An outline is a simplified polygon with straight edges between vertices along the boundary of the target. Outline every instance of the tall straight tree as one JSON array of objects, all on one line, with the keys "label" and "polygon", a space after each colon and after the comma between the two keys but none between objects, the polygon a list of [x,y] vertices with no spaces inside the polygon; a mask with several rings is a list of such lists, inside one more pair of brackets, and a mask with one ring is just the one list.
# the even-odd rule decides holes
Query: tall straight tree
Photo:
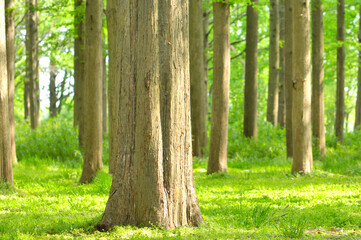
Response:
[{"label": "tall straight tree", "polygon": [[257,63],[258,49],[258,12],[257,8],[258,0],[252,0],[250,4],[248,4],[247,9],[247,22],[246,45],[246,62],[244,104],[244,135],[247,137],[251,137],[257,140],[257,79],[258,67]]},{"label": "tall straight tree", "polygon": [[57,100],[56,85],[57,67],[55,61],[55,56],[51,55],[50,58],[50,64],[49,68],[50,72],[50,81],[49,88],[50,102],[49,109],[50,117],[53,118],[57,116],[57,105],[56,107]]},{"label": "tall straight tree", "polygon": [[102,0],[86,0],[85,49],[85,95],[84,104],[85,112],[84,119],[85,123],[84,154],[84,158],[83,171],[80,180],[81,183],[91,182],[96,175],[96,172],[101,169],[103,165],[102,160],[102,81],[103,75],[102,71],[103,65],[102,57],[103,53],[102,32]]},{"label": "tall straight tree", "polygon": [[84,148],[84,127],[85,123],[84,108],[83,104],[84,100],[85,78],[84,80],[85,60],[85,55],[84,48],[85,44],[84,31],[84,18],[85,14],[84,9],[84,0],[74,0],[74,11],[75,9],[74,22],[75,36],[74,43],[74,126],[78,126],[78,132],[79,146]]},{"label": "tall straight tree", "polygon": [[[358,70],[358,82],[357,97],[356,110],[355,123],[354,127],[355,129],[359,129],[361,124],[361,50],[359,47]],[[358,40],[361,47],[361,6],[360,4],[360,8],[359,19],[360,17],[359,23],[359,25]]]},{"label": "tall straight tree", "polygon": [[312,129],[313,137],[317,139],[317,147],[321,155],[325,155],[326,150],[325,137],[324,112],[324,65],[323,61],[324,57],[324,47],[323,24],[323,7],[322,0],[312,0]]},{"label": "tall straight tree", "polygon": [[15,133],[14,107],[14,98],[15,86],[14,82],[15,68],[15,27],[14,14],[15,10],[14,9],[15,5],[14,0],[5,0],[5,9],[6,34],[6,40],[7,68],[8,82],[9,114],[9,118],[11,149],[11,158],[13,163],[16,164],[17,162],[16,154]]},{"label": "tall straight tree", "polygon": [[286,109],[286,133],[287,155],[288,158],[292,158],[293,154],[293,150],[292,125],[292,106],[293,98],[292,100],[293,86],[293,82],[292,77],[293,73],[292,68],[293,35],[293,28],[292,5],[292,0],[285,0],[285,42],[284,46],[285,50],[285,87]]},{"label": "tall straight tree", "polygon": [[345,4],[344,0],[338,0],[337,13],[337,40],[340,45],[337,49],[337,81],[336,104],[336,111],[335,130],[335,134],[338,139],[342,144],[344,137],[344,126],[345,96],[344,87],[345,87],[344,83],[345,77],[345,48],[344,44],[345,38]]},{"label": "tall straight tree", "polygon": [[202,19],[203,15],[202,0],[189,0],[189,16],[190,54],[190,68],[191,90],[191,114],[192,136],[192,141],[193,155],[201,158],[203,150],[206,146],[202,138],[207,135],[207,116],[205,112],[206,110],[207,85],[204,80],[204,57],[203,46],[204,42],[203,37],[203,23]]},{"label": "tall straight tree", "polygon": [[5,17],[5,2],[0,0],[0,179],[13,184],[12,160],[11,157],[11,147],[9,121],[9,111],[8,104],[9,106],[8,91],[7,63],[6,48],[6,40]]},{"label": "tall straight tree", "polygon": [[38,15],[39,15],[37,7],[38,7],[38,0],[27,0],[27,7],[26,42],[27,68],[27,77],[29,84],[30,115],[31,129],[37,129],[40,124],[40,99],[39,76],[39,54],[38,45],[39,41],[38,36]]},{"label": "tall straight tree", "polygon": [[[206,89],[206,93],[204,101],[204,105],[205,109],[204,111],[206,120],[208,120],[208,76],[209,48],[209,22],[210,10],[208,4],[209,6],[209,0],[203,0],[203,4],[206,6],[203,9],[203,32],[204,36],[203,38],[204,44],[203,42],[204,62],[204,84]],[[206,131],[203,136],[201,141],[203,146],[208,146],[208,136]]]},{"label": "tall straight tree", "polygon": [[285,84],[285,49],[284,45],[285,39],[285,1],[287,0],[280,0],[279,5],[279,14],[280,36],[279,34],[281,45],[280,43],[279,50],[279,89],[278,110],[278,123],[282,129],[283,127],[284,129],[286,122],[286,104],[285,93],[286,89]]},{"label": "tall straight tree", "polygon": [[213,74],[213,83],[212,106],[211,133],[210,146],[210,150],[207,173],[209,174],[217,172],[227,172],[227,149],[228,127],[229,99],[230,71],[230,10],[229,1],[227,0],[222,2],[213,2],[214,23],[214,32],[213,67],[214,65]]},{"label": "tall straight tree", "polygon": [[[99,229],[107,230],[116,225],[143,225],[148,226],[155,225],[170,228],[187,225],[196,226],[203,222],[195,192],[192,167],[190,108],[190,98],[188,20],[188,1],[178,0],[159,0],[147,1],[125,0],[108,0],[108,13],[112,12],[112,21],[108,21],[109,35],[122,36],[116,39],[112,36],[108,39],[117,40],[117,45],[109,44],[110,64],[110,74],[117,76],[120,94],[110,96],[120,98],[114,101],[119,109],[115,118],[118,122],[119,130],[110,137],[115,137],[120,147],[112,150],[117,152],[111,155],[116,166],[114,172],[110,195]],[[116,59],[113,55],[122,60],[118,66],[111,62]]]},{"label": "tall straight tree", "polygon": [[279,73],[279,9],[278,11],[279,5],[279,0],[270,0],[270,32],[269,55],[269,78],[268,89],[267,112],[267,121],[271,123],[274,127],[277,123],[278,113],[278,95]]},{"label": "tall straight tree", "polygon": [[311,85],[310,40],[310,4],[309,0],[305,0],[303,1],[294,1],[293,4],[293,83],[293,132],[293,161],[292,172],[307,174],[313,170],[312,148],[311,135]]}]

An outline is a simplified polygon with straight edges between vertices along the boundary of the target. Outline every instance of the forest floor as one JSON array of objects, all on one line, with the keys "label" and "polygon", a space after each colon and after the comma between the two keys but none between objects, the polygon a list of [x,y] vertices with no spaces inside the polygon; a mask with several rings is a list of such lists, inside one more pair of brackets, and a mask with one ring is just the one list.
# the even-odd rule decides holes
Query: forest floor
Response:
[{"label": "forest floor", "polygon": [[256,160],[252,162],[245,162],[234,160],[229,162],[229,173],[206,176],[206,159],[195,159],[194,165],[195,179],[200,207],[206,223],[200,228],[180,228],[168,230],[158,228],[116,227],[113,231],[105,233],[94,231],[94,225],[100,220],[106,204],[111,183],[111,178],[105,171],[101,171],[93,183],[79,186],[78,182],[81,172],[80,164],[61,163],[50,160],[33,159],[35,160],[22,160],[14,169],[15,190],[4,183],[0,183],[0,239],[286,239],[291,238],[314,239],[361,239],[361,177],[357,176],[337,174],[321,170],[321,162],[315,162],[315,172],[307,176],[298,176],[290,175],[291,164],[290,160]]}]

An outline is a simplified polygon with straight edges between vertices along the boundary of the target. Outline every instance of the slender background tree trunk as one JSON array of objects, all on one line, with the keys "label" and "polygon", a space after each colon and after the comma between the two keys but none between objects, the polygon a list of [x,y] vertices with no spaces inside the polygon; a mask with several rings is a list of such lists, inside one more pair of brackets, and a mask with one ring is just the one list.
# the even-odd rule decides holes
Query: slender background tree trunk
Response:
[{"label": "slender background tree trunk", "polygon": [[324,48],[323,25],[323,5],[321,0],[312,0],[312,84],[312,129],[313,137],[316,139],[317,143],[316,145],[320,152],[321,156],[325,155],[326,149],[325,135],[324,110],[324,54]]},{"label": "slender background tree trunk", "polygon": [[52,58],[50,60],[50,82],[49,86],[50,100],[50,104],[49,109],[50,113],[50,117],[53,118],[57,116],[57,105],[56,107],[57,101],[56,80],[57,72],[57,67]]},{"label": "slender background tree trunk", "polygon": [[105,137],[107,133],[107,74],[106,67],[107,69],[106,62],[106,56],[103,56],[103,66],[102,91],[102,125],[103,137]]},{"label": "slender background tree trunk", "polygon": [[278,11],[279,5],[279,0],[270,0],[270,33],[269,56],[269,78],[268,89],[267,112],[267,121],[271,123],[274,127],[277,123],[278,113],[278,95],[279,73],[279,9]]},{"label": "slender background tree trunk", "polygon": [[[206,95],[205,94],[204,104],[205,110],[204,110],[206,121],[208,121],[208,113],[209,109],[208,102],[208,72],[209,52],[209,19],[210,11],[208,7],[204,8],[203,9],[203,32],[204,36],[203,40],[204,42],[203,46],[204,50],[204,84]],[[208,136],[207,132],[208,131],[204,132],[201,140],[202,142],[202,146],[204,146],[208,147]],[[208,5],[209,4],[209,0],[205,0],[202,2]]]},{"label": "slender background tree trunk", "polygon": [[6,43],[7,65],[8,82],[9,112],[10,131],[11,151],[11,157],[13,164],[17,163],[16,151],[15,136],[15,130],[14,107],[14,96],[15,86],[14,82],[15,70],[15,27],[14,19],[15,7],[14,0],[6,0],[5,4],[6,36]]},{"label": "slender background tree trunk", "polygon": [[207,121],[205,110],[207,108],[204,106],[207,93],[207,86],[204,81],[204,57],[203,46],[204,42],[203,37],[203,23],[202,18],[203,14],[202,7],[202,0],[193,0],[189,2],[189,16],[190,22],[189,27],[190,41],[190,68],[191,90],[191,110],[192,132],[192,143],[193,155],[200,157],[202,156],[202,150],[206,147],[203,143],[202,138],[207,132],[206,120]]},{"label": "slender background tree trunk", "polygon": [[84,157],[83,172],[79,182],[83,183],[91,182],[96,175],[96,172],[101,169],[103,165],[102,160],[102,81],[103,75],[102,70],[103,64],[102,55],[103,57],[102,45],[102,15],[103,11],[102,4],[102,0],[86,0],[86,9],[85,54],[85,99],[84,103],[85,111],[85,122]]},{"label": "slender background tree trunk", "polygon": [[283,44],[280,44],[279,51],[279,89],[278,110],[278,123],[282,129],[283,128],[284,128],[286,124],[286,105],[285,100],[286,102],[285,95],[286,88],[285,85],[285,48],[284,44],[285,40],[285,1],[287,0],[280,0],[279,7],[279,17],[280,41]]},{"label": "slender background tree trunk", "polygon": [[7,63],[6,48],[6,38],[5,15],[5,5],[3,0],[0,3],[0,179],[13,184],[12,160],[11,157],[11,143],[9,123],[9,111],[8,104],[9,106],[8,91]]},{"label": "slender background tree trunk", "polygon": [[257,8],[258,0],[252,0],[251,3],[247,7],[247,22],[246,45],[246,62],[244,104],[244,135],[247,137],[251,137],[257,140],[257,81],[258,67],[257,63],[258,49],[258,12]]},{"label": "slender background tree trunk", "polygon": [[207,173],[209,174],[217,172],[227,172],[227,149],[228,127],[229,99],[230,69],[230,13],[228,0],[224,2],[213,2],[214,22],[214,34],[213,77],[212,110],[211,129],[210,152],[208,164],[208,169]]},{"label": "slender background tree trunk", "polygon": [[[359,50],[359,54],[358,65],[359,63],[358,70],[358,81],[357,98],[356,109],[355,124],[354,128],[359,130],[361,122],[361,50]],[[359,26],[358,39],[360,46],[361,44],[361,4],[360,6],[360,11],[359,16],[360,20],[359,21]]]},{"label": "slender background tree trunk", "polygon": [[311,133],[311,85],[310,42],[310,5],[309,0],[303,1],[293,1],[293,24],[294,28],[293,35],[293,114],[293,160],[292,173],[301,173],[306,174],[313,171],[313,167]]},{"label": "slender background tree trunk", "polygon": [[344,19],[345,11],[345,5],[344,0],[338,0],[337,13],[337,41],[342,45],[337,48],[337,78],[336,109],[335,132],[337,138],[342,144],[344,137],[344,126],[345,98],[344,86],[345,72],[345,48],[344,44],[345,38],[345,17]]},{"label": "slender background tree trunk", "polygon": [[293,152],[292,123],[292,104],[293,82],[292,77],[293,73],[292,68],[292,62],[293,40],[293,28],[292,5],[292,0],[285,0],[285,42],[284,46],[285,50],[285,86],[286,108],[286,133],[287,155],[288,159],[293,157]]}]

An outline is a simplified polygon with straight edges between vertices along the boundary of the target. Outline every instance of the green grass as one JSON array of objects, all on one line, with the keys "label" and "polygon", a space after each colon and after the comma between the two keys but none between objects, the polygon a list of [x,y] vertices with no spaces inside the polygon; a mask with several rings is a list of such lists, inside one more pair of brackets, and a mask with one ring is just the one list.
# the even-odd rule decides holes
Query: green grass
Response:
[{"label": "green grass", "polygon": [[247,161],[236,159],[229,161],[229,173],[209,175],[205,175],[206,159],[196,159],[194,165],[195,178],[200,206],[206,224],[198,228],[178,228],[174,230],[166,230],[157,228],[117,227],[109,233],[93,232],[94,225],[100,220],[105,207],[112,178],[104,171],[100,172],[94,182],[88,185],[81,185],[77,183],[81,173],[81,165],[47,159],[28,159],[20,162],[14,169],[15,189],[4,183],[0,183],[0,239],[247,239],[284,239],[300,237],[306,239],[361,239],[361,176],[327,172],[320,169],[326,164],[316,161],[316,172],[304,177],[290,175],[291,162],[281,159]]}]

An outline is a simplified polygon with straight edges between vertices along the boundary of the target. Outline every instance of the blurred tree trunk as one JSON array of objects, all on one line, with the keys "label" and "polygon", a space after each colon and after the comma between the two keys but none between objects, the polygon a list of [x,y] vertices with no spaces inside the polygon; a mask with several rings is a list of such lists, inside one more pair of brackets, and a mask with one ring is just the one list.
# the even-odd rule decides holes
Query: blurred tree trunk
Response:
[{"label": "blurred tree trunk", "polygon": [[192,135],[192,142],[193,156],[202,157],[202,151],[205,147],[203,138],[207,133],[206,121],[207,121],[205,110],[206,110],[205,103],[206,105],[207,86],[204,80],[204,56],[203,47],[204,43],[203,36],[203,23],[202,18],[203,14],[202,7],[202,0],[191,0],[189,3],[189,17],[190,25],[189,23],[190,47],[190,70],[191,92],[191,113]]},{"label": "blurred tree trunk", "polygon": [[[359,130],[361,123],[361,50],[359,50],[358,69],[358,82],[357,97],[356,110],[355,123],[354,128]],[[360,18],[359,23],[359,27],[358,40],[361,46],[361,7],[360,5],[360,9],[359,18]]]},{"label": "blurred tree trunk", "polygon": [[344,0],[338,0],[337,11],[337,40],[340,45],[337,49],[337,78],[336,109],[335,132],[336,136],[341,143],[343,143],[344,137],[344,126],[345,98],[344,88],[345,70],[345,48],[344,44],[345,38],[345,4]]},{"label": "blurred tree trunk", "polygon": [[280,0],[279,9],[279,18],[280,42],[282,42],[282,44],[280,44],[279,51],[279,89],[278,110],[278,123],[282,129],[283,127],[284,129],[286,122],[286,107],[285,90],[286,92],[285,83],[285,48],[284,44],[285,40],[285,0]]},{"label": "blurred tree trunk", "polygon": [[210,152],[207,173],[209,174],[217,172],[227,172],[227,149],[228,127],[229,99],[230,71],[230,8],[228,0],[224,2],[213,2],[214,24],[214,48],[213,63],[214,67],[213,72],[213,82],[212,105]]},{"label": "blurred tree trunk", "polygon": [[0,3],[0,179],[13,184],[13,178],[12,163],[10,130],[9,113],[9,103],[8,86],[7,67],[6,44],[6,38],[5,15],[5,5],[3,0]]},{"label": "blurred tree trunk", "polygon": [[250,4],[248,4],[247,9],[247,22],[246,45],[246,66],[245,71],[244,114],[244,135],[247,137],[251,137],[257,140],[257,81],[258,67],[257,63],[258,49],[258,9],[257,11],[258,0],[252,0]]},{"label": "blurred tree trunk", "polygon": [[106,56],[103,56],[103,65],[102,90],[102,125],[103,137],[105,137],[107,133],[107,81],[106,60]]},{"label": "blurred tree trunk", "polygon": [[74,0],[74,8],[75,12],[74,21],[75,36],[74,43],[74,126],[78,126],[78,133],[79,145],[81,148],[84,147],[84,124],[85,126],[84,117],[84,108],[83,104],[84,100],[85,81],[84,77],[85,59],[85,55],[84,48],[85,44],[84,31],[85,26],[84,22],[85,14],[84,0]]},{"label": "blurred tree trunk", "polygon": [[14,17],[15,13],[14,6],[15,8],[14,0],[5,0],[5,9],[6,39],[6,43],[7,65],[8,83],[9,113],[9,118],[11,149],[11,157],[13,164],[17,163],[16,151],[15,136],[15,131],[14,108],[14,96],[15,86],[14,82],[15,68],[15,28]]},{"label": "blurred tree trunk", "polygon": [[279,0],[270,0],[270,33],[269,56],[269,78],[268,89],[267,112],[267,121],[271,123],[274,127],[277,123],[278,113],[278,95],[279,73],[279,9],[278,11],[279,5]]},{"label": "blurred tree trunk", "polygon": [[292,122],[292,102],[293,82],[292,77],[293,73],[292,68],[293,34],[292,5],[292,0],[285,0],[285,42],[284,46],[285,50],[285,81],[286,115],[286,133],[287,155],[288,159],[293,157],[293,153]]},{"label": "blurred tree trunk", "polygon": [[27,75],[29,83],[30,114],[31,126],[32,129],[37,129],[40,124],[40,100],[39,77],[39,67],[38,34],[38,9],[37,11],[38,1],[36,0],[27,0],[27,27],[26,40],[27,42],[26,47],[27,59],[28,57]]},{"label": "blurred tree trunk", "polygon": [[57,116],[57,105],[56,107],[57,101],[56,82],[57,71],[57,67],[52,57],[50,59],[50,82],[49,86],[50,98],[50,105],[49,107],[50,117],[53,118]]},{"label": "blurred tree trunk", "polygon": [[84,104],[85,112],[84,119],[85,123],[84,142],[84,162],[82,175],[80,179],[80,183],[90,183],[96,175],[97,171],[103,167],[102,158],[102,81],[103,75],[102,70],[103,64],[102,57],[103,53],[102,48],[102,12],[103,14],[102,0],[88,0],[86,3],[85,52],[85,98]]},{"label": "blurred tree trunk", "polygon": [[[209,52],[209,18],[210,12],[209,7],[208,9],[209,0],[204,0],[203,2],[208,5],[207,6],[207,7],[203,8],[203,32],[204,36],[203,40],[204,42],[203,46],[204,58],[204,85],[206,93],[205,95],[204,104],[205,110],[204,110],[206,121],[208,121],[208,72]],[[204,146],[208,147],[208,137],[207,132],[208,131],[204,132],[202,138],[201,137],[202,146]]]},{"label": "blurred tree trunk", "polygon": [[[29,118],[30,116],[30,83],[28,78],[27,76],[24,80],[24,118],[25,120]],[[28,58],[26,61],[26,65],[28,66]],[[28,74],[29,73],[26,73],[26,77]],[[28,71],[27,69],[26,71]]]},{"label": "blurred tree trunk", "polygon": [[[110,75],[117,75],[121,94],[116,95],[119,99],[114,101],[120,110],[115,118],[118,122],[120,131],[112,135],[121,147],[112,150],[117,152],[111,155],[116,165],[114,172],[110,195],[99,229],[107,230],[116,225],[141,225],[150,226],[154,225],[169,228],[188,225],[197,226],[203,222],[195,192],[192,167],[190,108],[189,52],[188,37],[188,1],[177,0],[171,1],[167,0],[139,1],[137,5],[129,4],[133,1],[108,0],[108,14],[112,13],[109,24],[109,32],[113,35],[110,39],[115,41],[109,46],[110,60],[115,60],[113,53],[121,54],[123,60],[118,68],[125,70],[120,72],[112,62],[110,66]],[[120,51],[110,48],[117,41]],[[112,38],[119,33],[123,38]],[[115,25],[117,21],[125,24]]]},{"label": "blurred tree trunk", "polygon": [[324,65],[323,61],[324,57],[324,47],[323,24],[323,5],[321,0],[312,0],[312,130],[313,136],[317,141],[317,148],[319,149],[321,156],[325,155],[326,149],[325,140],[324,105]]},{"label": "blurred tree trunk", "polygon": [[313,171],[313,167],[311,133],[311,86],[310,73],[311,75],[310,56],[310,5],[309,0],[303,1],[293,1],[293,24],[294,28],[293,35],[293,111],[293,160],[292,173],[299,173],[306,174]]}]

